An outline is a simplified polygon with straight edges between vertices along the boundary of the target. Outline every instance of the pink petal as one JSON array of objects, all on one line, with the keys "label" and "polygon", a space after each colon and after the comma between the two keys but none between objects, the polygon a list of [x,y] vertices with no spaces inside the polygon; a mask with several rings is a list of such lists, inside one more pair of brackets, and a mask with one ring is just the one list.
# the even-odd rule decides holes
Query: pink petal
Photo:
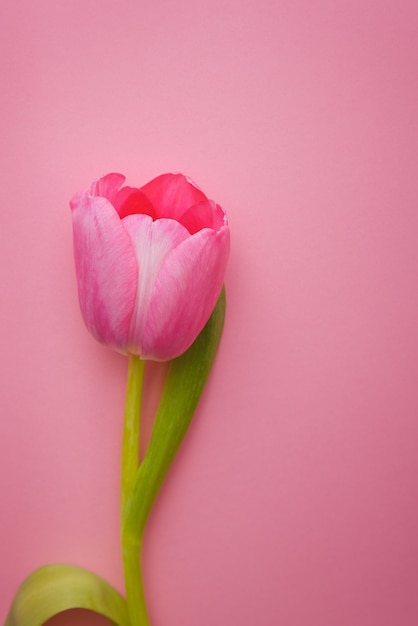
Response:
[{"label": "pink petal", "polygon": [[113,204],[117,193],[119,189],[125,181],[125,176],[117,173],[111,173],[93,182],[90,188],[91,195],[96,196],[100,196],[105,198]]},{"label": "pink petal", "polygon": [[79,296],[81,311],[86,324],[91,333],[99,340],[122,352],[126,351],[130,321],[134,307],[137,284],[138,269],[134,251],[129,236],[126,232],[118,215],[111,204],[104,197],[94,197],[86,192],[74,197],[71,203],[74,238],[74,250]]},{"label": "pink petal", "polygon": [[218,299],[222,286],[229,253],[229,231],[226,225],[218,232],[208,229],[202,230],[185,240],[168,255],[159,273],[153,289],[143,340],[143,357],[158,360],[166,360],[174,358],[184,352],[193,342],[207,321]]},{"label": "pink petal", "polygon": [[143,192],[154,207],[157,217],[167,217],[179,220],[184,213],[192,206],[202,201],[207,199],[204,193],[189,179],[181,174],[164,174],[152,180],[140,189]]},{"label": "pink petal", "polygon": [[179,223],[170,219],[161,219],[154,221],[149,215],[129,215],[121,221],[130,237],[134,248],[139,270],[138,281],[138,287],[133,314],[131,320],[129,334],[129,351],[143,356],[142,349],[144,327],[147,319],[149,303],[153,292],[155,281],[166,258],[181,242],[190,237],[189,232]]}]

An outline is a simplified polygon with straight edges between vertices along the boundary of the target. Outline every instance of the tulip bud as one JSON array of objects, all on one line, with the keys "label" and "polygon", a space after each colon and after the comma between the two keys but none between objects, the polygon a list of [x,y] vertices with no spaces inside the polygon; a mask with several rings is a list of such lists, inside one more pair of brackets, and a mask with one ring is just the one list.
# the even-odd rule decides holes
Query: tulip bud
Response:
[{"label": "tulip bud", "polygon": [[74,196],[71,202],[74,238],[74,252],[80,305],[83,317],[88,329],[98,340],[123,353],[159,361],[173,359],[187,350],[206,324],[221,292],[229,252],[230,238],[226,215],[220,206],[208,199],[198,187],[182,174],[163,174],[140,188],[122,187],[125,177],[119,174],[109,174]]}]

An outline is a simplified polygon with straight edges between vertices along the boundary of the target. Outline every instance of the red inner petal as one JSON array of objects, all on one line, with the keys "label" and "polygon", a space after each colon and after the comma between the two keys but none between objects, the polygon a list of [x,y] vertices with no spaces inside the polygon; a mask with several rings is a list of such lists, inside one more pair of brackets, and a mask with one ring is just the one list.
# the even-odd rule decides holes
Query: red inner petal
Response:
[{"label": "red inner petal", "polygon": [[127,186],[120,189],[115,198],[113,204],[121,219],[129,215],[138,214],[142,214],[149,215],[154,221],[160,218],[167,217],[174,219],[184,226],[192,235],[204,228],[210,228],[216,230],[220,229],[224,220],[224,214],[222,209],[216,203],[211,200],[205,199],[192,206],[181,215],[176,218],[174,215],[167,215],[161,214],[161,207],[156,210],[153,204],[143,192],[139,189]]},{"label": "red inner petal", "polygon": [[222,209],[211,200],[205,200],[188,209],[179,220],[182,225],[186,227],[191,234],[193,234],[205,228],[211,228],[215,230],[219,230],[223,223],[223,219],[224,215]]},{"label": "red inner petal", "polygon": [[157,217],[155,210],[152,204],[144,194],[139,189],[128,187],[123,187],[118,193],[114,202],[114,205],[121,219],[132,214],[146,214],[150,216],[155,220]]},{"label": "red inner petal", "polygon": [[188,178],[181,174],[164,174],[154,179],[142,187],[141,189],[156,209],[157,217],[160,218],[165,217],[175,219],[180,222],[183,215],[190,208],[207,199],[204,193],[191,182]]}]

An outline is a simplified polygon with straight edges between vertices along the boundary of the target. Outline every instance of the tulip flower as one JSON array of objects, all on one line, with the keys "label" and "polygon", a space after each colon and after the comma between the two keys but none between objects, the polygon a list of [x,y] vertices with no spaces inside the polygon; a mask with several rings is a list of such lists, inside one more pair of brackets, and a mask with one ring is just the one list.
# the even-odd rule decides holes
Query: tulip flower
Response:
[{"label": "tulip flower", "polygon": [[71,201],[74,241],[74,250],[80,306],[86,326],[98,340],[123,353],[159,361],[169,360],[185,352],[197,337],[210,317],[221,291],[229,252],[229,230],[226,216],[221,207],[211,200],[189,179],[181,174],[163,174],[139,189],[123,185],[125,176],[112,173],[94,182],[91,187],[76,194]]}]

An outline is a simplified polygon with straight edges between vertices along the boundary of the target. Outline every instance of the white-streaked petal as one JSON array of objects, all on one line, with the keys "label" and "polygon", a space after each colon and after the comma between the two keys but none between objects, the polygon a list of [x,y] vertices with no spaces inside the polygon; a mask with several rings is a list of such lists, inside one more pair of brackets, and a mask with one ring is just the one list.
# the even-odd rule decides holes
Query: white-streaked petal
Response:
[{"label": "white-streaked petal", "polygon": [[122,223],[131,240],[136,256],[138,267],[138,287],[129,332],[129,350],[134,353],[142,354],[142,348],[145,324],[148,316],[148,308],[158,274],[166,258],[181,242],[190,237],[189,231],[176,221],[169,219],[160,219],[155,221],[148,215],[133,214],[123,218]]}]

